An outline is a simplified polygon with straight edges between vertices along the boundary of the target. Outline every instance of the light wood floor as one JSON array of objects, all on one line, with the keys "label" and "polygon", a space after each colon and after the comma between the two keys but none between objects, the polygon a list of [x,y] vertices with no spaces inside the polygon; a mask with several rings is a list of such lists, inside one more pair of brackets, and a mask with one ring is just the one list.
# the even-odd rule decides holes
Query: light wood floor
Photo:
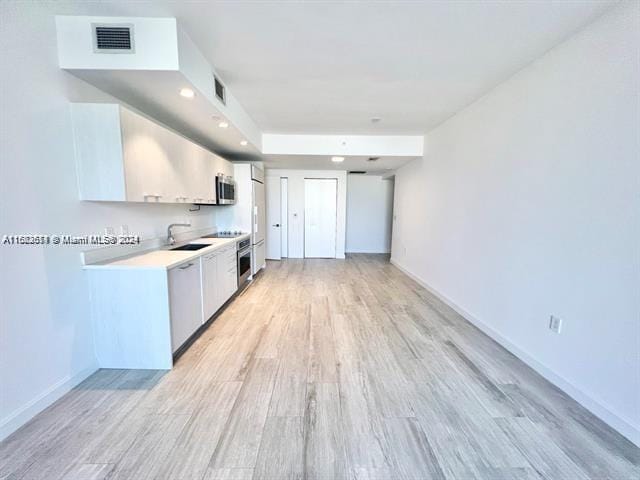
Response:
[{"label": "light wood floor", "polygon": [[383,256],[355,255],[346,260],[293,260],[269,263],[267,270],[223,313],[177,363],[172,372],[100,370],[0,445],[0,479],[127,479],[224,480],[243,479],[528,479],[640,479],[640,451],[389,264]]}]

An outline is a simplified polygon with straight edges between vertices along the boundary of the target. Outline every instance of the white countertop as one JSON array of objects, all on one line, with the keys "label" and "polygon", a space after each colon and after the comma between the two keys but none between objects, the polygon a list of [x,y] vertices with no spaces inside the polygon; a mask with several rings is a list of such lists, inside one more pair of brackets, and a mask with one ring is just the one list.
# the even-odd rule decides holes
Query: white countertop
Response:
[{"label": "white countertop", "polygon": [[[169,269],[181,264],[198,258],[203,255],[208,254],[250,237],[250,234],[245,234],[238,237],[230,238],[199,238],[193,239],[187,242],[182,242],[175,245],[138,253],[105,261],[84,265],[83,269],[135,269],[139,268],[146,269]],[[208,244],[211,245],[198,250],[188,251],[176,251],[171,249],[187,244],[194,244],[193,243]]]}]

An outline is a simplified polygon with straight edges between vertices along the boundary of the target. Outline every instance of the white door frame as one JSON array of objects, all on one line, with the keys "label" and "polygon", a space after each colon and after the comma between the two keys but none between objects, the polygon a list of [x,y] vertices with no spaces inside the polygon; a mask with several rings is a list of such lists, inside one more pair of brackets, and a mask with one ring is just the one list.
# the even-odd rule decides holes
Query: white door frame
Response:
[{"label": "white door frame", "polygon": [[288,213],[288,177],[281,177],[280,180],[281,216],[280,220],[281,240],[281,258],[288,258]]},{"label": "white door frame", "polygon": [[282,256],[282,250],[281,227],[282,223],[281,214],[281,181],[279,177],[271,177],[267,176],[265,179],[266,201],[266,223],[265,231],[266,258],[272,260],[280,260]]}]

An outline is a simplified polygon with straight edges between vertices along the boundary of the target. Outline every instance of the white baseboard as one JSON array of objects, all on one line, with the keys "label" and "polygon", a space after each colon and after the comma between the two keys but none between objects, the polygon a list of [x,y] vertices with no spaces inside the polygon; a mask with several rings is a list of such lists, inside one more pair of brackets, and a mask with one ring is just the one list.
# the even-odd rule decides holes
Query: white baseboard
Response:
[{"label": "white baseboard", "polygon": [[33,399],[23,406],[13,412],[6,417],[0,420],[0,441],[4,439],[17,430],[36,415],[52,404],[73,388],[79,384],[98,369],[96,364],[72,376],[65,377]]},{"label": "white baseboard", "polygon": [[388,255],[392,252],[388,251],[383,252],[379,251],[361,250],[351,250],[344,252],[348,254],[350,254],[348,253],[361,254],[377,254],[381,255],[384,254]]},{"label": "white baseboard", "polygon": [[560,376],[515,344],[488,325],[457,305],[447,297],[430,286],[423,280],[392,258],[390,262],[396,267],[450,307],[460,315],[517,357],[592,413],[628,439],[636,445],[640,446],[640,429],[627,420],[619,416],[564,378]]}]

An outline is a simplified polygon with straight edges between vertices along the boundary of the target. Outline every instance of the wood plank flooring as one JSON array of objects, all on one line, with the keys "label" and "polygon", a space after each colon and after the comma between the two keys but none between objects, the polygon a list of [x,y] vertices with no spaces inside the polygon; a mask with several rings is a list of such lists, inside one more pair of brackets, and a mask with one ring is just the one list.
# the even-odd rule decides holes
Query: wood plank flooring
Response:
[{"label": "wood plank flooring", "polygon": [[147,480],[347,479],[352,480],[423,479],[560,480],[595,479],[628,480],[640,478],[640,450],[562,393],[378,255],[352,255],[346,260],[287,260],[269,263],[266,271],[227,308],[179,360],[171,372],[101,370],[0,444],[0,480]]}]

